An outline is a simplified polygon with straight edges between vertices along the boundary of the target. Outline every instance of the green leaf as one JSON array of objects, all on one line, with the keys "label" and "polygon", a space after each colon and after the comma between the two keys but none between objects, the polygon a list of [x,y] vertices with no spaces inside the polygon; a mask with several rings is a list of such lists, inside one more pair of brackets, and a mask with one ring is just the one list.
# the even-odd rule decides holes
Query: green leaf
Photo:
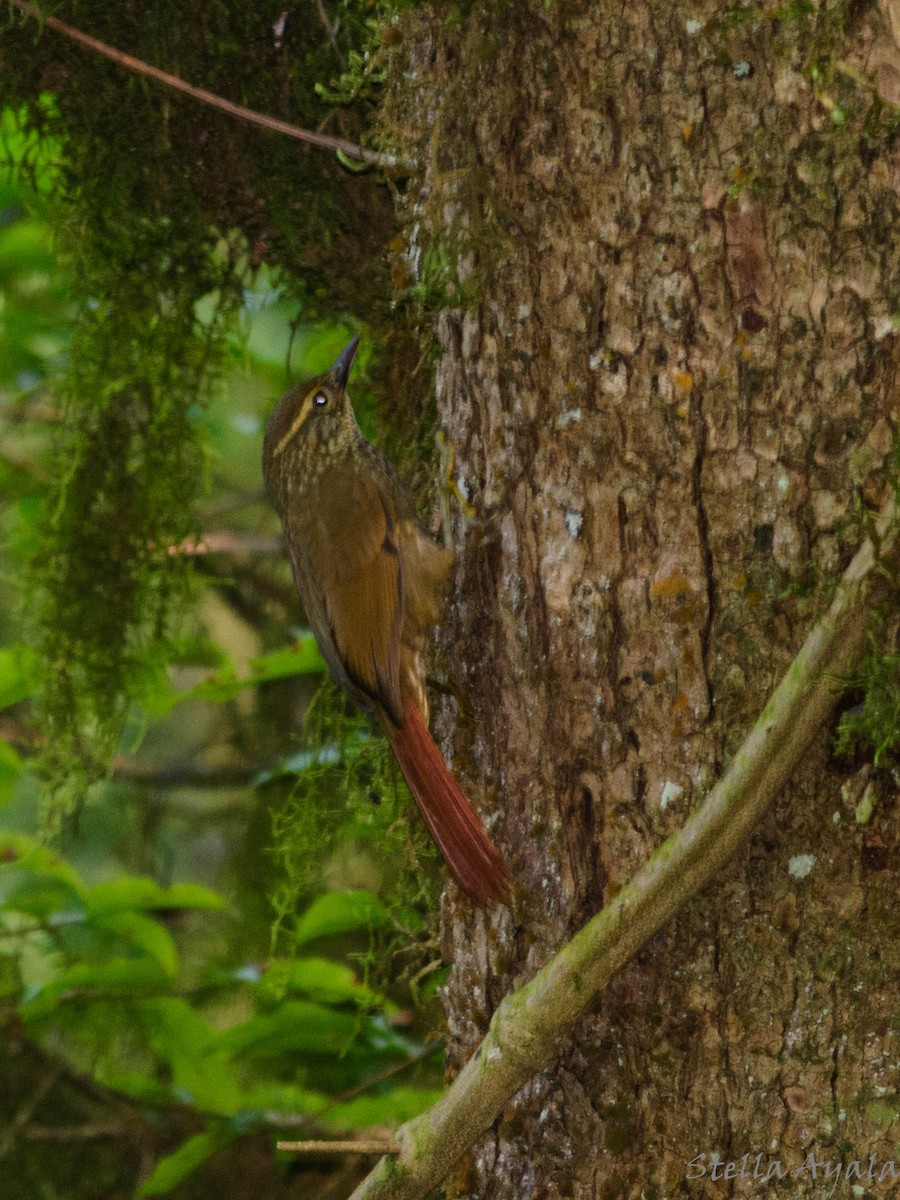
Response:
[{"label": "green leaf", "polygon": [[[152,1108],[163,1108],[174,1104],[183,1103],[183,1098],[173,1094],[174,1089],[170,1085],[161,1083],[137,1072],[125,1072],[104,1067],[101,1080],[104,1086],[124,1094]],[[155,1062],[152,1069],[156,1069]]]},{"label": "green leaf", "polygon": [[405,1087],[397,1087],[380,1093],[359,1096],[348,1102],[335,1105],[322,1113],[322,1120],[330,1126],[343,1129],[356,1129],[379,1125],[393,1125],[405,1122],[419,1115],[438,1101],[443,1094],[441,1090],[420,1089]]},{"label": "green leaf", "polygon": [[336,1011],[311,1001],[292,1001],[284,1004],[272,1014],[254,1017],[220,1035],[219,1043],[232,1056],[281,1056],[285,1054],[303,1052],[336,1056],[343,1053],[360,1030],[358,1019],[354,1015]]},{"label": "green leaf", "polygon": [[19,967],[19,961],[16,956],[0,953],[0,1006],[13,1002],[21,992],[22,982]]},{"label": "green leaf", "polygon": [[163,890],[162,894],[153,905],[154,908],[169,908],[211,910],[215,911],[222,910],[226,904],[225,899],[213,890],[201,884],[189,883],[176,883]]},{"label": "green leaf", "polygon": [[179,908],[210,909],[220,909],[224,907],[224,901],[217,893],[199,884],[176,884],[165,889],[147,877],[137,876],[127,876],[105,882],[88,889],[85,895],[85,906],[88,913],[92,915],[135,909],[150,910]]},{"label": "green leaf", "polygon": [[18,874],[18,881],[6,894],[3,904],[6,908],[32,917],[39,921],[61,923],[67,920],[83,920],[85,914],[81,893],[66,880],[40,874],[27,872]]},{"label": "green leaf", "polygon": [[323,1092],[302,1088],[292,1084],[273,1082],[264,1082],[251,1087],[245,1095],[243,1112],[279,1113],[296,1117],[298,1114],[316,1115],[329,1106],[332,1102],[329,1096]]},{"label": "green leaf", "polygon": [[172,978],[178,973],[179,958],[175,943],[167,929],[157,921],[142,914],[131,911],[103,913],[94,917],[92,923],[98,928],[114,935],[130,946],[141,950],[156,962],[166,975]]},{"label": "green leaf", "polygon": [[255,787],[259,787],[274,780],[293,775],[298,776],[309,771],[315,771],[324,765],[340,762],[344,752],[354,742],[362,742],[364,737],[347,738],[343,746],[336,742],[316,747],[312,749],[300,750],[284,758],[272,769],[264,769],[256,773],[253,782]]},{"label": "green leaf", "polygon": [[31,696],[38,690],[40,675],[38,655],[29,647],[22,645],[0,648],[0,708],[7,707]]},{"label": "green leaf", "polygon": [[313,902],[299,919],[295,933],[296,943],[303,945],[317,938],[362,929],[368,930],[382,926],[387,921],[387,910],[373,893],[365,890],[347,890],[327,893]]},{"label": "green leaf", "polygon": [[15,750],[6,742],[0,739],[0,805],[8,803],[11,797],[14,784],[23,769],[22,760]]},{"label": "green leaf", "polygon": [[309,674],[320,674],[324,672],[324,663],[319,652],[315,639],[312,634],[307,634],[294,645],[251,660],[251,672],[250,683],[257,683]]},{"label": "green leaf", "polygon": [[163,715],[185,701],[198,699],[216,703],[228,702],[245,688],[280,679],[303,675],[324,673],[324,664],[312,634],[307,634],[294,646],[252,659],[250,675],[238,677],[233,667],[225,667],[195,686],[182,692],[164,694],[148,701],[153,715]]},{"label": "green leaf", "polygon": [[262,981],[263,986],[271,988],[277,995],[300,993],[326,1004],[350,1003],[361,1006],[370,1006],[378,1002],[378,997],[360,981],[349,966],[319,957],[309,957],[290,961],[278,961],[271,964],[266,971]]},{"label": "green leaf", "polygon": [[191,1137],[174,1152],[159,1161],[150,1175],[138,1188],[137,1196],[154,1196],[167,1194],[200,1166],[215,1152],[233,1140],[237,1135],[236,1131],[223,1124],[207,1132]]},{"label": "green leaf", "polygon": [[154,961],[145,957],[137,958],[116,958],[97,964],[78,964],[64,970],[51,981],[39,988],[29,990],[23,1003],[19,1005],[18,1012],[23,1022],[48,1016],[62,997],[78,995],[85,1002],[122,996],[130,1001],[139,999],[141,991],[169,987],[169,981]]},{"label": "green leaf", "polygon": [[22,870],[45,875],[69,884],[80,895],[83,891],[83,885],[78,875],[60,855],[35,839],[26,835],[19,835],[0,831],[0,880],[4,869],[11,867],[15,870]]},{"label": "green leaf", "polygon": [[169,1065],[175,1085],[186,1093],[195,1107],[205,1112],[231,1116],[240,1107],[241,1093],[228,1059],[229,1049],[221,1035],[217,1034],[192,1006],[178,996],[148,999],[141,1003],[140,1014],[154,1052]]}]

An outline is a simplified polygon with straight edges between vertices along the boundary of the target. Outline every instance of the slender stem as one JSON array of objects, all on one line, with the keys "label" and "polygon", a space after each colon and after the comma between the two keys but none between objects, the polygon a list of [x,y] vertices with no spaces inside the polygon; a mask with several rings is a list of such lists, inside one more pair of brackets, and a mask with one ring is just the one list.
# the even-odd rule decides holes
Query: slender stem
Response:
[{"label": "slender stem", "polygon": [[396,1136],[401,1149],[398,1156],[380,1161],[350,1200],[415,1200],[434,1187],[491,1126],[512,1096],[536,1073],[553,1062],[561,1039],[621,968],[716,875],[745,839],[792,774],[830,712],[865,648],[867,614],[889,585],[884,561],[897,562],[898,523],[892,501],[844,574],[828,613],[817,623],[720,781],[679,832],[665,841],[609,905],[585,925],[526,986],[502,1000],[483,1041],[448,1090],[430,1110],[401,1127]]},{"label": "slender stem", "polygon": [[105,1138],[124,1138],[133,1136],[134,1126],[125,1123],[97,1122],[74,1126],[49,1126],[31,1125],[22,1131],[22,1136],[25,1140],[40,1141],[56,1141],[61,1142]]},{"label": "slender stem", "polygon": [[167,548],[169,553],[176,556],[195,557],[217,553],[248,556],[267,556],[285,553],[283,539],[279,536],[269,536],[258,534],[245,534],[222,530],[218,530],[185,539],[179,544],[171,545]]},{"label": "slender stem", "polygon": [[130,70],[155,80],[173,89],[242,120],[316,146],[340,152],[350,158],[366,163],[389,168],[402,165],[396,157],[368,150],[351,141],[308,130],[288,122],[257,112],[196,86],[113,47],[51,16],[45,14],[26,0],[11,0],[12,4],[22,12],[57,32]]},{"label": "slender stem", "polygon": [[27,1127],[34,1113],[59,1080],[62,1073],[60,1068],[50,1067],[36,1085],[32,1093],[13,1116],[0,1136],[0,1159],[4,1158],[14,1149],[16,1140]]},{"label": "slender stem", "polygon": [[324,7],[323,0],[316,0],[317,13],[328,37],[329,42],[336,54],[343,64],[344,60],[343,56],[340,51],[336,38],[337,31],[339,26],[339,19],[332,24]]},{"label": "slender stem", "polygon": [[[219,790],[249,786],[263,770],[270,769],[275,764],[238,764],[209,767],[197,764],[183,764],[179,763],[152,765],[132,761],[120,756],[113,761],[112,770],[115,779],[134,784],[163,789],[185,788]],[[246,801],[242,799],[232,807],[236,813],[246,812]],[[224,810],[217,806],[216,819],[221,820]],[[177,805],[167,805],[167,811],[178,811]]]},{"label": "slender stem", "polygon": [[280,1141],[276,1143],[278,1149],[298,1153],[321,1154],[352,1154],[375,1155],[396,1154],[400,1152],[399,1144],[388,1140],[356,1141],[323,1140],[321,1141]]}]

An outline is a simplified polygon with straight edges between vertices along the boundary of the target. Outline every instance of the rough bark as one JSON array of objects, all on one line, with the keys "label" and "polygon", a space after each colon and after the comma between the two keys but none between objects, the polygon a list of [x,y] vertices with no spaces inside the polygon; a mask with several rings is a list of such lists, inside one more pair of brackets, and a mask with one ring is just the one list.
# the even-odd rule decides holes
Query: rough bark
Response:
[{"label": "rough bark", "polygon": [[[383,1158],[351,1200],[418,1200],[472,1149],[528,1081],[556,1061],[559,1046],[582,1016],[596,1006],[611,979],[696,898],[742,845],[795,772],[830,717],[843,691],[840,680],[858,669],[866,647],[866,627],[875,606],[883,604],[889,577],[898,572],[897,542],[900,531],[891,500],[871,539],[867,538],[842,577],[832,605],[811,633],[721,779],[679,830],[660,846],[641,869],[525,986],[505,996],[493,1014],[487,1034],[436,1105],[398,1130],[392,1158]],[[893,1163],[888,1178],[900,1177]],[[693,1163],[690,1171],[702,1173],[699,1163]]]},{"label": "rough bark", "polygon": [[[879,501],[897,419],[900,155],[888,121],[857,74],[869,68],[886,94],[899,59],[886,9],[826,5],[771,13],[644,0],[626,7],[587,2],[474,6],[454,23],[443,9],[421,9],[397,22],[388,122],[395,139],[423,165],[410,194],[409,260],[420,275],[448,260],[454,302],[439,313],[438,407],[477,519],[459,531],[458,603],[442,634],[447,667],[459,696],[438,721],[460,776],[507,850],[522,888],[517,908],[485,918],[451,896],[443,913],[451,1069],[466,1061],[502,995],[531,978],[563,940],[616,891],[702,798],[794,654],[858,539],[859,504]],[[896,789],[887,773],[839,771],[824,735],[728,877],[708,891],[622,973],[561,1049],[557,1064],[524,1088],[449,1190],[458,1197],[720,1196],[722,1184],[687,1177],[696,1154],[800,1166],[811,1149],[820,1160],[891,1159],[898,1084],[892,1022],[900,997],[891,849],[896,846]],[[792,1195],[821,1196],[822,1181],[797,1177]],[[867,824],[857,806],[864,793],[876,804]],[[763,1185],[745,1178],[736,1192],[753,1195]]]}]

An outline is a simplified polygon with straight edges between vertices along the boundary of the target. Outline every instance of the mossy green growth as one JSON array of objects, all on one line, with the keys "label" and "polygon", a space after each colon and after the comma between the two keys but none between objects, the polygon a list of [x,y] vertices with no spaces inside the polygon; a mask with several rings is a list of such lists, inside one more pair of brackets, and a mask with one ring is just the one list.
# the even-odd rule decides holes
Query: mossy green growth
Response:
[{"label": "mossy green growth", "polygon": [[295,916],[315,896],[329,889],[364,888],[378,896],[388,919],[374,930],[368,946],[358,949],[367,976],[376,987],[404,978],[415,994],[420,983],[433,982],[433,972],[427,969],[428,913],[437,909],[441,883],[440,857],[422,825],[386,740],[367,717],[353,709],[331,680],[325,680],[308,711],[301,750],[292,764],[289,790],[273,814],[273,839],[282,867],[283,882],[273,901],[276,912],[273,941],[290,940]]},{"label": "mossy green growth", "polygon": [[839,755],[849,754],[861,745],[869,750],[876,768],[896,765],[900,758],[900,653],[886,651],[887,624],[885,614],[874,617],[869,636],[868,651],[858,676],[851,683],[851,687],[863,689],[863,699],[859,705],[843,714],[838,728],[835,751]]},{"label": "mossy green growth", "polygon": [[886,1129],[900,1118],[900,1109],[893,1104],[882,1102],[873,1102],[866,1106],[866,1115],[871,1121],[882,1129]]},{"label": "mossy green growth", "polygon": [[[254,267],[265,261],[303,305],[303,319],[354,312],[373,324],[389,293],[378,265],[390,228],[391,200],[373,172],[356,180],[327,152],[302,148],[170,91],[72,43],[27,17],[14,13],[2,31],[4,69],[0,83],[0,103],[19,116],[27,147],[53,146],[52,163],[41,179],[57,244],[73,279],[74,333],[58,387],[65,418],[47,472],[56,483],[44,508],[26,607],[45,669],[43,728],[49,776],[66,809],[75,806],[116,750],[129,708],[170,656],[173,621],[189,602],[189,570],[178,546],[196,530],[195,508],[208,476],[204,404],[219,380],[233,320]],[[339,78],[353,53],[362,55],[373,36],[369,0],[342,0],[333,27],[313,5],[284,11],[276,4],[249,6],[228,1],[185,21],[183,9],[168,2],[148,7],[100,2],[80,14],[85,33],[254,109],[316,129],[333,112],[313,86]],[[342,134],[359,140],[372,100],[357,93],[342,114]],[[32,150],[7,165],[21,182],[36,176]]]},{"label": "mossy green growth", "polygon": [[[83,303],[70,348],[69,370],[62,384],[65,422],[53,455],[56,491],[44,514],[40,549],[33,563],[38,643],[45,672],[42,703],[51,775],[64,771],[68,781],[67,800],[73,803],[82,784],[99,774],[115,746],[129,700],[140,689],[141,678],[165,656],[170,613],[187,599],[187,570],[177,548],[195,531],[194,502],[203,488],[205,473],[201,405],[216,377],[213,365],[220,360],[228,321],[238,302],[233,253],[220,242],[129,215],[119,229],[73,230],[63,218],[57,228]],[[210,320],[202,325],[195,315],[196,302],[212,291],[220,297]],[[119,252],[113,257],[104,250],[106,237],[116,239]],[[122,243],[129,245],[130,269],[121,269]]]},{"label": "mossy green growth", "polygon": [[[891,582],[889,593],[883,603],[873,610],[869,619],[867,652],[856,678],[846,682],[849,688],[861,690],[863,695],[859,704],[842,715],[837,731],[835,754],[847,755],[861,748],[871,754],[875,767],[894,767],[900,760],[900,646],[898,642],[900,623],[900,602],[896,570],[889,562],[882,562],[881,570]],[[900,500],[900,439],[894,446],[889,472],[896,499]],[[881,551],[873,522],[869,514],[862,514],[861,521],[872,540],[877,554]]]}]

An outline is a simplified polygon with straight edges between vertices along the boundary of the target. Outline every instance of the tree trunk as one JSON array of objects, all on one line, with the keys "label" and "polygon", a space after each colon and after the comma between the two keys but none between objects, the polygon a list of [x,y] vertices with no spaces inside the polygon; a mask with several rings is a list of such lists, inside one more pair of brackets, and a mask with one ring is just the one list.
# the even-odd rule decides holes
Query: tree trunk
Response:
[{"label": "tree trunk", "polygon": [[[514,909],[478,914],[453,889],[443,913],[451,1069],[471,1054],[501,996],[527,980],[700,802],[798,648],[861,537],[861,507],[881,501],[897,418],[900,152],[895,141],[900,75],[896,5],[797,4],[772,13],[711,4],[530,2],[416,9],[395,19],[386,131],[423,169],[408,193],[409,261],[437,308],[439,413],[476,518],[458,528],[457,604],[442,629],[443,657],[456,693],[434,720],[460,778],[506,852],[520,886]],[[796,1171],[791,1195],[826,1195],[825,1163],[882,1196],[896,1139],[898,1076],[890,1016],[900,1010],[900,965],[895,907],[896,788],[887,772],[835,761],[828,731],[734,866],[633,963],[561,1048],[555,1068],[533,1079],[449,1185],[452,1197],[634,1197],[722,1196],[712,1163],[740,1194],[764,1194],[760,1174]]]}]

